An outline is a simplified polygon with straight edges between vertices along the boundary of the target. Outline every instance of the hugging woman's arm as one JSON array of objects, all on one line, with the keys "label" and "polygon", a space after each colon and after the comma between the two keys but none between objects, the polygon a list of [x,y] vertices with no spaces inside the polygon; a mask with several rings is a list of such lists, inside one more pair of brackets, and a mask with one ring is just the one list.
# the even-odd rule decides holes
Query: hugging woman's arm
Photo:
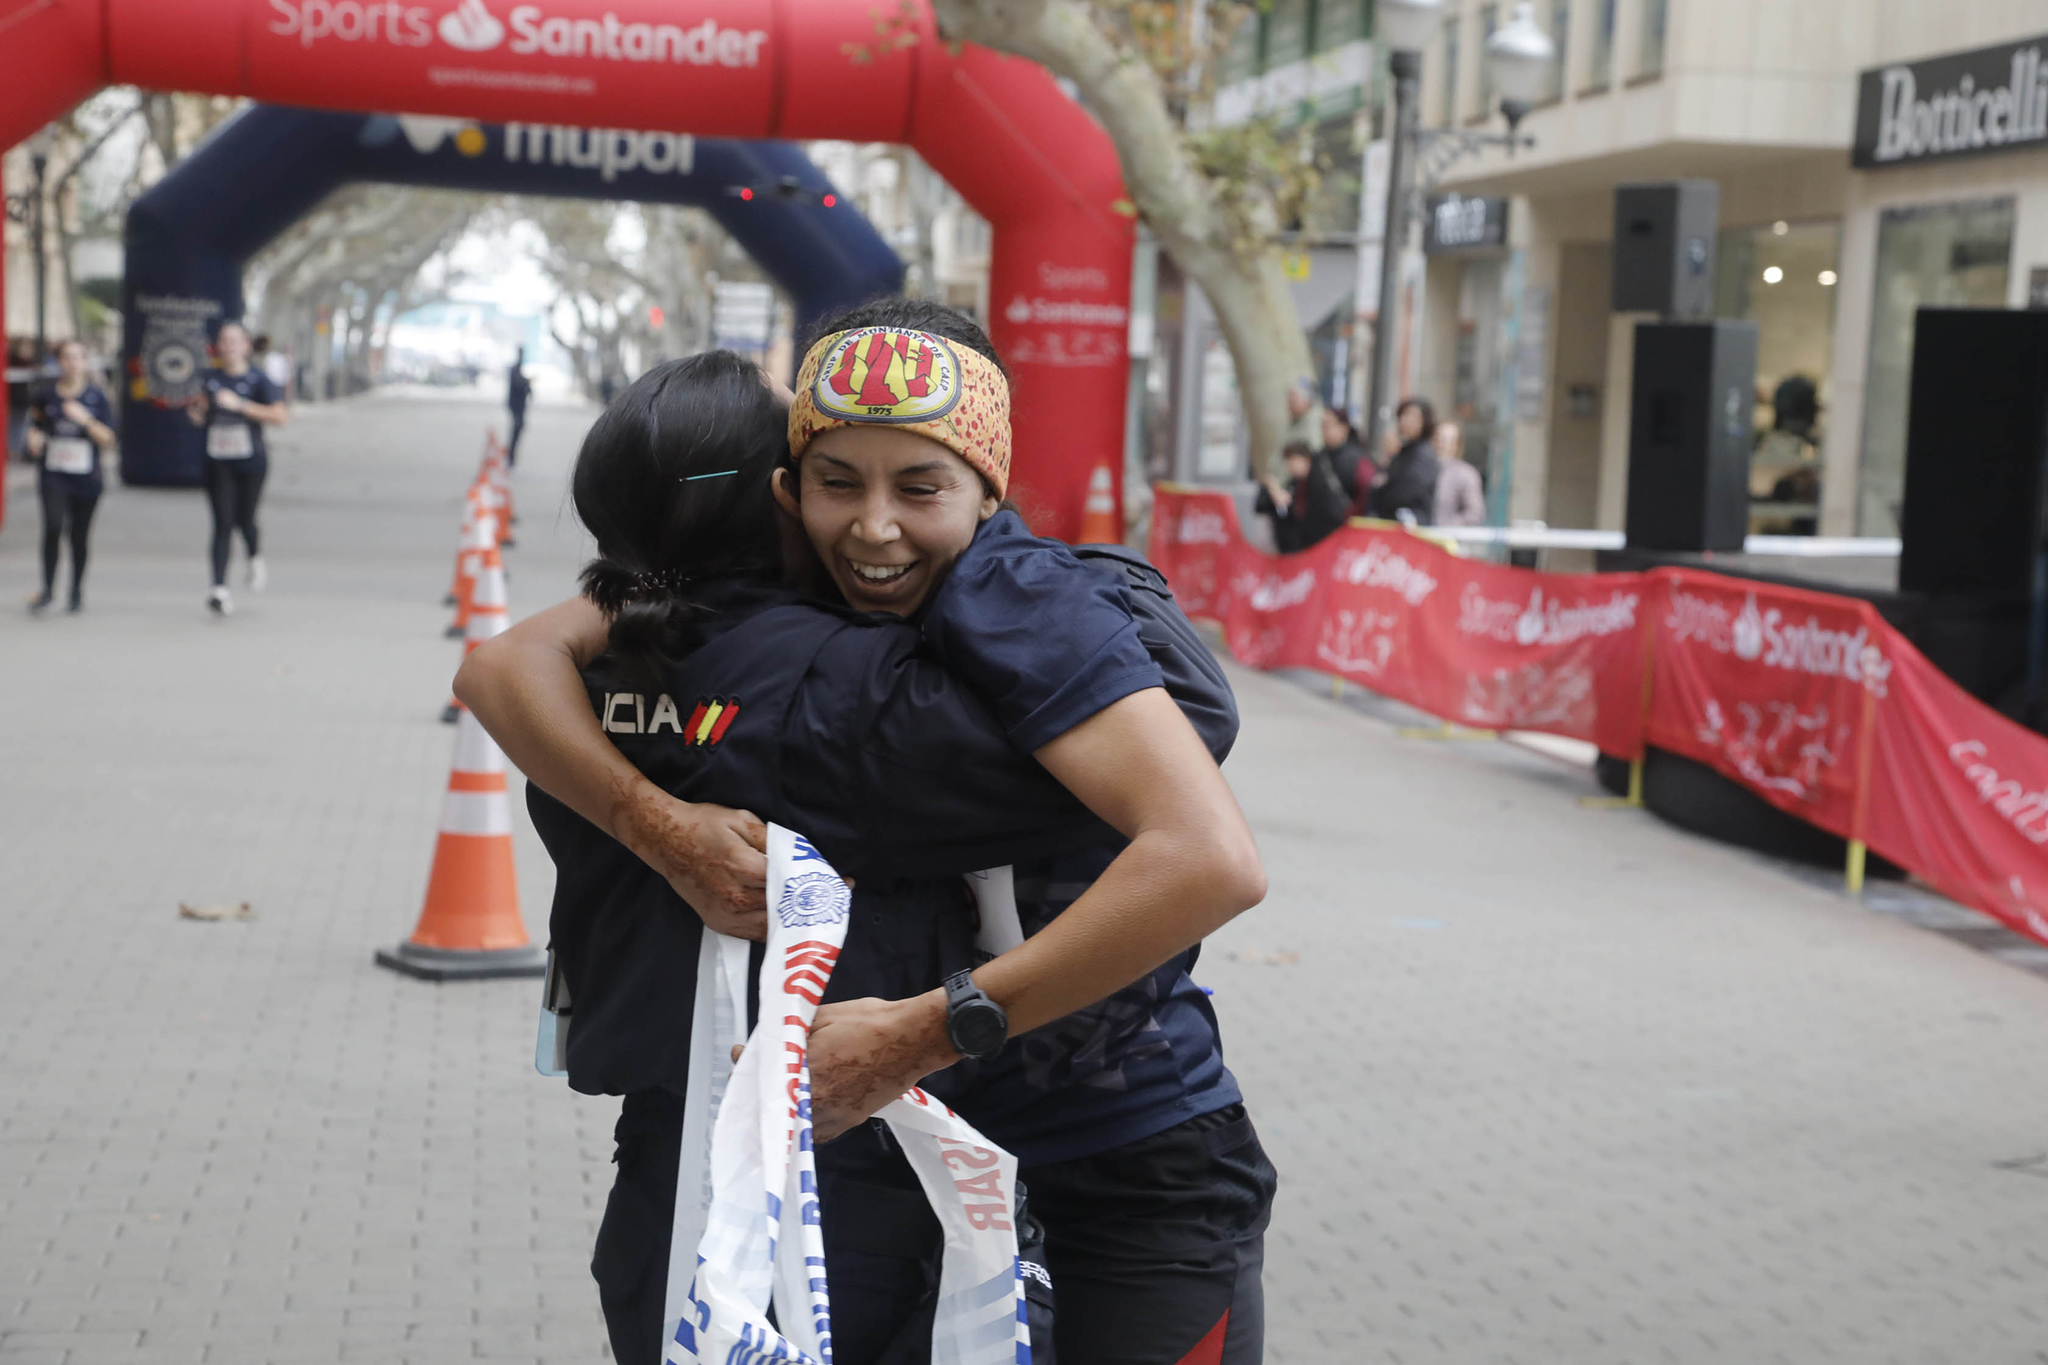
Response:
[{"label": "hugging woman's arm", "polygon": [[455,677],[454,692],[477,716],[522,774],[656,869],[712,930],[757,942],[765,938],[765,825],[752,813],[715,804],[680,802],[650,782],[605,736],[586,696],[580,673],[605,649],[610,622],[588,598],[576,597],[529,617],[470,653]]}]

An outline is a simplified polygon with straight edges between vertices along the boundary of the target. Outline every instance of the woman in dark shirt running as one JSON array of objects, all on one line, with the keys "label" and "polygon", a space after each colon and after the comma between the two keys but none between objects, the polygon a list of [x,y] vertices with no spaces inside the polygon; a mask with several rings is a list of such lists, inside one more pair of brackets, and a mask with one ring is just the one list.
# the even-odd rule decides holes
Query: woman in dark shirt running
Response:
[{"label": "woman in dark shirt running", "polygon": [[282,425],[290,415],[282,393],[266,374],[251,365],[252,343],[242,323],[224,322],[215,341],[219,364],[206,371],[203,397],[189,410],[193,421],[206,431],[206,483],[212,515],[210,610],[224,616],[234,607],[226,582],[233,532],[240,531],[248,557],[247,581],[251,591],[262,592],[268,577],[261,553],[256,511],[268,469],[264,427]]},{"label": "woman in dark shirt running", "polygon": [[38,484],[43,519],[41,592],[28,605],[38,615],[52,604],[61,544],[68,534],[71,557],[71,575],[67,610],[74,613],[82,610],[82,590],[92,518],[104,486],[103,461],[115,438],[113,409],[106,393],[88,379],[86,350],[80,342],[68,339],[58,347],[59,377],[31,399],[28,451],[42,466]]}]

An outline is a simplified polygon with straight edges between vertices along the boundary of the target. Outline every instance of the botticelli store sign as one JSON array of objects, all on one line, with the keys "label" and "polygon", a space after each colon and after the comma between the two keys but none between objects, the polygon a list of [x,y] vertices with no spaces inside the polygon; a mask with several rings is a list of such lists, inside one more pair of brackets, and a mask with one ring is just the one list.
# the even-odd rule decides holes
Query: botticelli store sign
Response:
[{"label": "botticelli store sign", "polygon": [[1507,239],[1507,218],[1509,202],[1506,198],[1469,197],[1449,194],[1429,197],[1425,206],[1424,252],[1429,255],[1503,246]]},{"label": "botticelli store sign", "polygon": [[1859,168],[1882,168],[1992,152],[2048,147],[2048,34],[2031,40],[1865,71],[1861,74],[1852,164]]}]

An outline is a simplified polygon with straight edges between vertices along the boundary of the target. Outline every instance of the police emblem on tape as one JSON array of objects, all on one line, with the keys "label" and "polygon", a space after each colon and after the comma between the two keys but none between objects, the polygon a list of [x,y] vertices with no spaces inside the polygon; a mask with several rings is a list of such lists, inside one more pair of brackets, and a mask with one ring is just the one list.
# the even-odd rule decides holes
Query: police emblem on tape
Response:
[{"label": "police emblem on tape", "polygon": [[776,912],[785,929],[840,923],[846,918],[850,907],[850,890],[842,879],[834,874],[815,872],[793,876],[786,881]]},{"label": "police emblem on tape", "polygon": [[918,423],[942,417],[956,407],[961,395],[959,360],[943,340],[922,332],[905,332],[881,326],[852,330],[840,339],[820,364],[812,398],[820,412],[842,420],[864,423]]}]

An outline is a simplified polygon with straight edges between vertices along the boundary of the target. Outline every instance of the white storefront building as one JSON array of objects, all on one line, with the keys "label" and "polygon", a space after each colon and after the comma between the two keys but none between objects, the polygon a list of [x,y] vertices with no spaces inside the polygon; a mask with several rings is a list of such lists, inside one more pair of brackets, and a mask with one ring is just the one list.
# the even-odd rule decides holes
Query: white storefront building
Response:
[{"label": "white storefront building", "polygon": [[[1697,176],[1719,182],[1716,314],[1754,320],[1759,334],[1757,430],[1772,427],[1771,397],[1785,379],[1803,375],[1819,392],[1817,506],[1806,509],[1822,534],[1897,535],[1914,308],[1930,304],[2048,306],[2048,3],[2025,0],[1541,0],[1536,12],[1563,54],[1551,94],[1522,124],[1538,145],[1512,155],[1493,149],[1452,166],[1436,190],[1493,203],[1433,202],[1427,267],[1412,299],[1421,312],[1397,371],[1402,385],[1465,419],[1488,477],[1505,483],[1507,515],[1558,526],[1620,528],[1625,507],[1632,315],[1610,312],[1611,225],[1616,184]],[[1499,126],[1476,54],[1508,5],[1447,0],[1443,29],[1425,54],[1421,114],[1428,125]],[[1772,474],[1758,473],[1751,492],[1769,503]]]}]

